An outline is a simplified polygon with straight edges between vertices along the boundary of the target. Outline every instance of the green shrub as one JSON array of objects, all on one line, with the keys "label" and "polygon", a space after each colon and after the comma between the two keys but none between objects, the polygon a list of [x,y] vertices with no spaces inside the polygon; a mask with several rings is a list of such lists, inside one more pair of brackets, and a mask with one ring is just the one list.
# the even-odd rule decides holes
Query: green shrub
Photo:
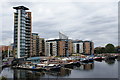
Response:
[{"label": "green shrub", "polygon": [[2,76],[1,78],[0,76],[0,80],[6,80],[8,79],[4,76]]}]

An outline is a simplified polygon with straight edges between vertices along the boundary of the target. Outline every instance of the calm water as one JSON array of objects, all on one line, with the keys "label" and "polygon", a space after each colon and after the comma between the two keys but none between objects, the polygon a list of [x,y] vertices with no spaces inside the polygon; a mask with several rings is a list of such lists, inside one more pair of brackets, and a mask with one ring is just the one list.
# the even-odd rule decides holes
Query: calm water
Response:
[{"label": "calm water", "polygon": [[0,76],[3,75],[7,77],[8,78],[16,78],[14,79],[23,78],[28,78],[26,79],[33,78],[39,78],[37,79],[44,78],[118,78],[118,61],[110,61],[104,62],[106,61],[99,62],[95,61],[94,63],[83,64],[79,67],[75,67],[75,65],[73,69],[61,69],[61,71],[59,72],[38,72],[34,71],[20,70],[13,69],[15,70],[13,70],[9,68],[6,68],[2,71]]}]

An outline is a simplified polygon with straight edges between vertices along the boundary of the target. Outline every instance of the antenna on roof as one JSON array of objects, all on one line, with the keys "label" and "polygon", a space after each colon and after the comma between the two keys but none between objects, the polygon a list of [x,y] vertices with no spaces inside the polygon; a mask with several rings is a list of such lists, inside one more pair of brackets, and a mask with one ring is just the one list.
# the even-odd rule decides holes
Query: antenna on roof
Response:
[{"label": "antenna on roof", "polygon": [[60,32],[59,33],[59,39],[69,39],[67,38],[69,37],[64,34]]}]

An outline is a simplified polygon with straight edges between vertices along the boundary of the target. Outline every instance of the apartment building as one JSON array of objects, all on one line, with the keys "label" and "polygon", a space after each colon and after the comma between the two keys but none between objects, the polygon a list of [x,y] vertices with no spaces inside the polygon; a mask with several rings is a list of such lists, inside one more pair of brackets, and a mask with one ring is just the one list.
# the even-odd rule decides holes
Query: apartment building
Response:
[{"label": "apartment building", "polygon": [[31,55],[29,56],[39,56],[39,37],[37,33],[32,33],[31,40]]},{"label": "apartment building", "polygon": [[46,56],[57,56],[57,41],[55,40],[47,40],[46,43]]},{"label": "apartment building", "polygon": [[77,40],[73,41],[73,53],[83,54],[83,41],[81,40]]},{"label": "apartment building", "polygon": [[15,58],[28,57],[30,56],[30,48],[31,36],[32,22],[31,12],[27,12],[27,10],[30,10],[26,7],[22,6],[16,6],[18,7],[14,7],[12,8],[16,10],[16,12],[14,12],[14,56]]},{"label": "apartment building", "polygon": [[72,41],[67,39],[55,39],[53,40],[47,40],[46,43],[46,52],[47,56],[68,56],[72,54],[73,50],[72,45]]},{"label": "apartment building", "polygon": [[94,53],[94,43],[91,41],[84,41],[83,44],[83,53],[87,55],[95,54]]},{"label": "apartment building", "polygon": [[45,56],[45,39],[43,38],[39,38],[39,50],[40,56]]}]

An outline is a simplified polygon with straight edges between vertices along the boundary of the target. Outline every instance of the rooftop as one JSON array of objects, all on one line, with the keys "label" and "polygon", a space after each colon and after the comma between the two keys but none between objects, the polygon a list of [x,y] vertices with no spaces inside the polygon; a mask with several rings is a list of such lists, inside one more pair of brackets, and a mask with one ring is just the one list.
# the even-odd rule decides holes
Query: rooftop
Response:
[{"label": "rooftop", "polygon": [[70,41],[72,39],[55,39],[51,40],[46,40],[46,42],[57,41]]},{"label": "rooftop", "polygon": [[21,6],[17,6],[19,7],[13,7],[13,9],[18,9],[29,10],[27,7]]}]

